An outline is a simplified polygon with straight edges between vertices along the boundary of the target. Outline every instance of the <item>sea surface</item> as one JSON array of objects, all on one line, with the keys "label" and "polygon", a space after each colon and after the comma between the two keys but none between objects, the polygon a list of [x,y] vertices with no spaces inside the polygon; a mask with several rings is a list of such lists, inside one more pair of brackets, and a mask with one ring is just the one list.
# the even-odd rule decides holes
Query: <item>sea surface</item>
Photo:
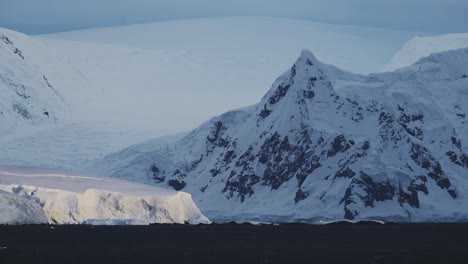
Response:
[{"label": "sea surface", "polygon": [[225,224],[223,225],[196,225],[108,226],[85,226],[81,225],[55,226],[48,225],[0,226],[0,263],[127,263],[310,263],[468,263],[468,224],[355,224],[309,225],[297,224],[273,225]]}]

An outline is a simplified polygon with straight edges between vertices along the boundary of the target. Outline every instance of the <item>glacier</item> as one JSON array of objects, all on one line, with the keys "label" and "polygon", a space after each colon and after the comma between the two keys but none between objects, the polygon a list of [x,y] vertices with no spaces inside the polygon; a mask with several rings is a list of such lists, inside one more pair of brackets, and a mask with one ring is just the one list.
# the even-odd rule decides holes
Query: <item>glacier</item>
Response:
[{"label": "glacier", "polygon": [[58,224],[134,224],[145,225],[155,223],[193,223],[209,223],[208,219],[202,214],[192,199],[190,194],[111,178],[101,177],[59,170],[39,168],[10,166],[0,165],[0,224],[37,224],[41,223]]}]

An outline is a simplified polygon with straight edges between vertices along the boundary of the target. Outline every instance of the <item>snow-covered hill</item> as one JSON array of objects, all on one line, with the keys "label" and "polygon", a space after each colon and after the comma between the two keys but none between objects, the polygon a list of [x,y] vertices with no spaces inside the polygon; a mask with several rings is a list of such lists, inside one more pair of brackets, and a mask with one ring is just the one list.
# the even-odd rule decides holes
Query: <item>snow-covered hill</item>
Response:
[{"label": "snow-covered hill", "polygon": [[22,34],[8,30],[0,28],[0,123],[2,124],[0,128],[0,135],[3,134],[20,125],[29,124],[35,125],[47,123],[56,123],[62,120],[67,109],[60,91],[44,72],[39,62],[38,54],[43,50],[39,43]]},{"label": "snow-covered hill", "polygon": [[0,166],[0,224],[48,223],[65,224],[73,224],[88,223],[95,224],[106,223],[144,224],[155,223],[180,223],[189,222],[194,223],[209,222],[207,218],[200,212],[189,194],[110,178],[93,176],[56,170],[26,167]]},{"label": "snow-covered hill", "polygon": [[412,65],[418,60],[431,54],[450,50],[464,48],[468,47],[468,33],[460,33],[458,34],[451,34],[438,36],[424,37],[416,37],[407,42],[393,57],[390,62],[383,67],[381,71],[391,71]]},{"label": "snow-covered hill", "polygon": [[467,220],[468,184],[468,128],[466,122],[468,108],[468,48],[435,54],[422,59],[410,67],[391,72],[366,76],[349,73],[320,62],[308,51],[303,52],[292,68],[279,77],[259,103],[252,106],[231,111],[210,120],[179,140],[154,141],[133,146],[110,156],[95,164],[91,169],[106,175],[171,187],[191,193],[199,206],[211,219],[218,220],[308,221],[346,219],[375,219],[403,221],[448,221]]},{"label": "snow-covered hill", "polygon": [[[75,68],[75,64],[69,61],[66,56],[61,56],[57,51],[39,38],[0,28],[0,150],[0,164],[75,169],[89,160],[98,158],[145,139],[154,137],[159,134],[146,128],[129,126],[126,122],[117,122],[113,115],[101,109],[109,99],[110,90],[105,96],[99,88],[100,83],[90,83],[88,77]],[[90,101],[95,102],[95,98],[99,98],[99,105],[90,108]],[[126,96],[125,100],[132,100],[130,96]],[[71,54],[79,51],[70,49]],[[130,94],[131,87],[126,87]],[[104,79],[109,76],[100,76]],[[99,115],[100,111],[106,114]]]}]

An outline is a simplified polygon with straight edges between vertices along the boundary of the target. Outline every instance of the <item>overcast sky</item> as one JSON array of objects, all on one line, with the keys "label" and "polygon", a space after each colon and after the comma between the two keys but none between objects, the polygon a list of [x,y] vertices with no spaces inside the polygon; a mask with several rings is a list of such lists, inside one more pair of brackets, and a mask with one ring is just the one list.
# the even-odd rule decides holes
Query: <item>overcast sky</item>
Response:
[{"label": "overcast sky", "polygon": [[266,16],[290,18],[336,23],[409,30],[452,33],[457,32],[468,32],[468,0],[0,0],[0,27],[5,27],[31,34],[47,33],[77,29],[178,19],[233,15]]}]

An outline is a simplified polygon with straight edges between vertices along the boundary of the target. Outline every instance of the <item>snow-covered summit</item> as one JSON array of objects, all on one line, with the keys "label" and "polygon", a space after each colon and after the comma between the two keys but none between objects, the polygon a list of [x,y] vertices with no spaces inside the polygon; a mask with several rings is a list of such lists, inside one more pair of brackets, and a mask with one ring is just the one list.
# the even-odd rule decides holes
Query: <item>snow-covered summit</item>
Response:
[{"label": "snow-covered summit", "polygon": [[416,37],[407,42],[393,57],[389,63],[383,67],[381,71],[390,71],[409,66],[417,62],[421,58],[428,56],[433,53],[435,53],[468,47],[468,33],[460,33],[458,34],[452,34],[430,37]]},{"label": "snow-covered summit", "polygon": [[468,170],[468,145],[466,117],[468,74],[467,48],[432,55],[409,67],[395,71],[366,76],[349,73],[317,61],[310,52],[304,50],[294,65],[274,82],[271,88],[258,104],[222,114],[201,125],[183,138],[153,148],[140,144],[106,157],[91,169],[103,174],[156,184],[190,192],[199,206],[211,219],[222,220],[323,221],[341,219],[375,219],[403,221],[454,221],[468,219],[465,207],[468,200],[468,182],[465,178]]},{"label": "snow-covered summit", "polygon": [[189,194],[166,189],[109,178],[49,169],[9,166],[0,166],[0,223],[42,223],[46,222],[60,224],[101,223],[123,222],[131,224],[170,223],[183,223],[187,222],[196,223],[209,222],[207,218],[200,212]]}]

